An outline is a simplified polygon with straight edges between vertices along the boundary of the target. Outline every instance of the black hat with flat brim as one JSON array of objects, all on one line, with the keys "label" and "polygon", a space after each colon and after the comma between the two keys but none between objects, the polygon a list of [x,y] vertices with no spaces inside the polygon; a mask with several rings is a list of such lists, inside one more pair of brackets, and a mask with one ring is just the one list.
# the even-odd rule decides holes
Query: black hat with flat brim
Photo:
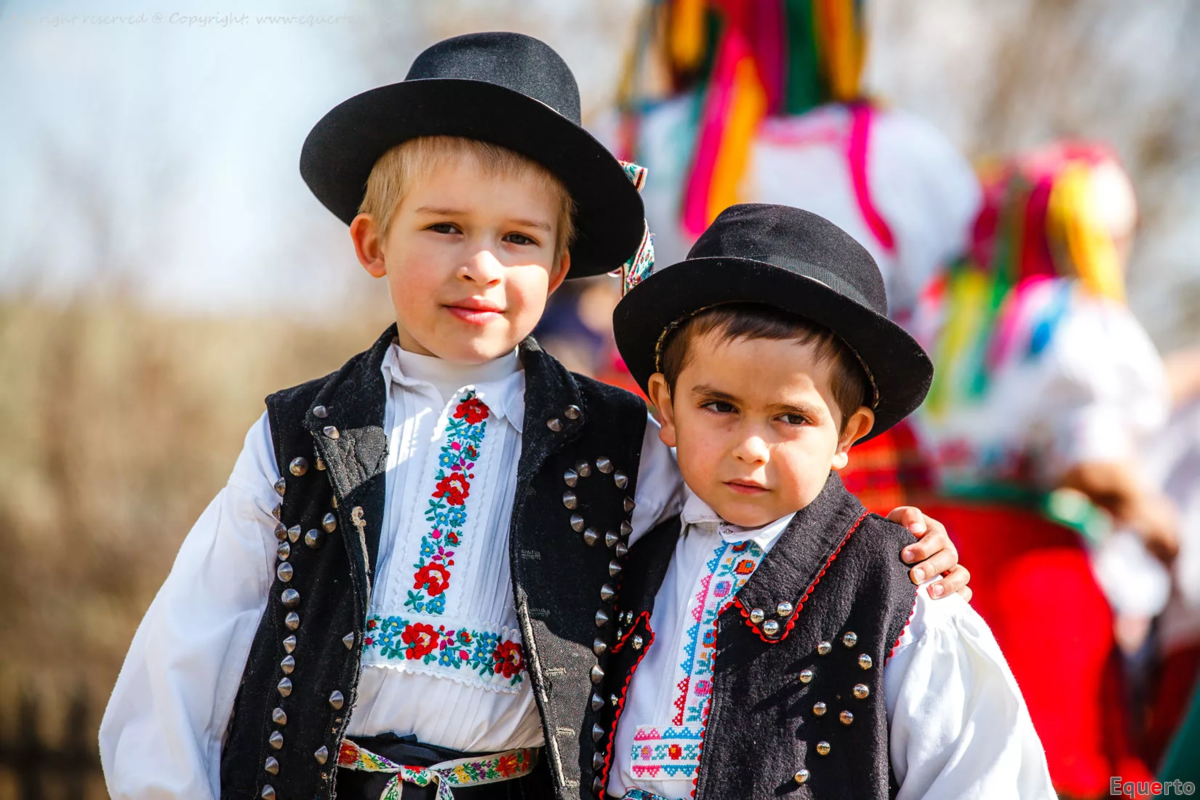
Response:
[{"label": "black hat with flat brim", "polygon": [[542,165],[563,182],[574,200],[576,236],[570,247],[571,267],[568,277],[587,277],[615,270],[636,252],[644,232],[644,212],[640,196],[618,160],[581,125],[579,91],[569,67],[555,51],[538,39],[517,33],[493,32],[458,36],[435,44],[417,56],[404,81],[367,91],[336,106],[315,125],[302,147],[300,174],[321,203],[348,225],[357,214],[372,167],[389,148],[416,137],[442,135],[472,138],[506,147]]},{"label": "black hat with flat brim", "polygon": [[886,431],[918,408],[928,391],[934,371],[930,359],[913,337],[887,317],[887,299],[881,274],[871,255],[847,233],[819,215],[790,207],[764,204],[743,204],[726,209],[699,238],[684,261],[657,271],[627,293],[614,312],[614,333],[619,350],[636,382],[645,390],[651,376],[660,371],[661,348],[669,332],[685,320],[708,308],[735,303],[759,304],[795,314],[829,329],[856,354],[870,381],[866,405],[874,407],[875,425],[866,440]]}]

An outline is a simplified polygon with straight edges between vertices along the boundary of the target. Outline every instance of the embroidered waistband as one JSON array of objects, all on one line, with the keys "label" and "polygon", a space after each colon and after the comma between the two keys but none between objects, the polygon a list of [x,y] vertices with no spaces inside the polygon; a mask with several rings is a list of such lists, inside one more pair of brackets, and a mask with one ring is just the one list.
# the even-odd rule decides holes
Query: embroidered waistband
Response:
[{"label": "embroidered waistband", "polygon": [[380,800],[401,800],[403,782],[425,787],[435,783],[437,800],[453,800],[452,787],[465,787],[485,785],[519,778],[531,773],[536,765],[539,750],[530,748],[516,749],[497,754],[450,760],[426,767],[397,764],[358,745],[349,739],[344,739],[339,752],[338,766],[354,771],[395,774],[380,796]]}]

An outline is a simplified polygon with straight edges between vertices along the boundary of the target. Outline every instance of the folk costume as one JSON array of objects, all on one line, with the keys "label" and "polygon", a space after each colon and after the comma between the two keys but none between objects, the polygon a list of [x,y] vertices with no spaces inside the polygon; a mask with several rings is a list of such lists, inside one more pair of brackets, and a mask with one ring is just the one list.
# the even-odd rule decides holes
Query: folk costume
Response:
[{"label": "folk costume", "polygon": [[[594,779],[591,689],[603,679],[615,629],[615,588],[631,543],[680,506],[678,472],[638,397],[566,371],[530,338],[509,355],[469,368],[402,351],[394,328],[329,376],[269,396],[264,416],[251,429],[228,484],[199,519],[133,641],[101,727],[101,754],[113,797],[330,798],[482,798],[590,796]],[[579,238],[571,247],[573,277],[611,270],[636,251],[646,232],[639,198],[623,167],[579,126],[578,87],[564,62],[547,45],[523,35],[492,33],[447,39],[419,55],[406,80],[347,100],[317,124],[305,145],[300,170],[317,197],[345,221],[354,217],[371,164],[391,146],[418,135],[461,135],[502,144],[535,159],[562,177],[577,204]]]},{"label": "folk costume", "polygon": [[[926,120],[868,97],[862,90],[861,71],[867,50],[865,4],[854,0],[667,0],[651,4],[623,87],[620,128],[610,135],[622,157],[647,165],[656,178],[642,193],[661,261],[680,261],[696,238],[721,210],[738,201],[783,204],[814,212],[844,229],[869,251],[883,275],[891,318],[906,326],[921,291],[945,264],[962,256],[980,200],[979,184],[969,163],[948,139]],[[848,489],[873,511],[882,513],[900,505],[917,505],[932,486],[932,475],[910,425],[902,424],[860,446],[842,477]]]},{"label": "folk costume", "polygon": [[[621,627],[602,698],[615,727],[600,723],[595,734],[606,745],[597,756],[609,796],[634,800],[657,798],[889,797],[1053,797],[1045,760],[1018,688],[995,641],[981,619],[957,596],[940,603],[910,581],[898,553],[914,539],[903,528],[867,512],[832,472],[819,496],[804,509],[755,530],[727,524],[690,491],[681,518],[662,525],[634,546],[618,609]],[[887,318],[884,286],[870,255],[846,234],[820,217],[799,210],[769,205],[735,205],[721,214],[683,262],[653,275],[624,298],[615,315],[616,337],[632,373],[643,385],[655,370],[664,337],[680,320],[725,301],[758,303],[790,311],[833,329],[859,358],[871,382],[877,432],[886,431],[921,404],[933,372],[928,359],[912,338]]]},{"label": "folk costume", "polygon": [[914,327],[933,356],[939,374],[916,421],[935,462],[942,500],[928,503],[953,536],[963,559],[982,565],[973,604],[995,632],[1021,686],[1046,752],[1056,789],[1071,797],[1107,797],[1111,775],[1139,781],[1151,776],[1131,744],[1110,603],[1095,575],[1093,549],[1108,520],[1077,494],[1055,493],[1064,474],[1079,463],[1135,462],[1147,439],[1165,421],[1168,404],[1162,363],[1152,343],[1126,305],[1117,237],[1131,234],[1137,217],[1132,187],[1108,148],[1063,142],[1012,160],[986,177],[986,202],[976,226],[971,258],[952,266],[929,288]]}]

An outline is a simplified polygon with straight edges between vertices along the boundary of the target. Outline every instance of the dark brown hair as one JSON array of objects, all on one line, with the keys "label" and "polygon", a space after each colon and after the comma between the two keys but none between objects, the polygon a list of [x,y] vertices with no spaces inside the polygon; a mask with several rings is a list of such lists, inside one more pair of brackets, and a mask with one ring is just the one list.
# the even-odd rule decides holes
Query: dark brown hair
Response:
[{"label": "dark brown hair", "polygon": [[736,303],[713,307],[688,318],[667,334],[660,350],[659,367],[673,395],[678,377],[690,362],[690,349],[693,341],[713,332],[720,342],[762,339],[775,341],[792,340],[813,346],[819,361],[833,360],[832,393],[842,415],[842,427],[858,408],[866,404],[869,397],[869,379],[858,358],[843,341],[827,328],[801,317],[769,306],[745,303]]}]

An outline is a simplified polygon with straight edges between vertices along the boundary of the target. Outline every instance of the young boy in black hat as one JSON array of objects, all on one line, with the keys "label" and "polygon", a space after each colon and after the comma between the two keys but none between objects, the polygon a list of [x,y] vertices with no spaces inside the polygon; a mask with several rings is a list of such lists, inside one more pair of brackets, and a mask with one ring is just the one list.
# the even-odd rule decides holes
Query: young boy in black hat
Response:
[{"label": "young boy in black hat", "polygon": [[[641,202],[622,165],[580,127],[578,90],[567,66],[546,44],[519,34],[489,33],[444,40],[418,56],[405,81],[356,96],[319,121],[304,145],[300,171],[319,199],[349,225],[357,256],[368,273],[387,280],[397,322],[369,349],[329,376],[271,395],[226,486],[195,526],[135,637],[101,727],[101,755],[113,797],[376,798],[386,791],[409,798],[470,798],[590,796],[595,784],[592,688],[604,678],[618,578],[631,542],[679,509],[680,476],[639,398],[568,372],[529,338],[551,292],[566,278],[607,273],[637,251],[645,233]],[[957,561],[950,548],[931,557],[921,568],[941,572]],[[918,559],[947,545],[943,531],[924,541]]]},{"label": "young boy in black hat", "polygon": [[610,796],[634,799],[698,797],[704,800],[765,800],[778,797],[857,798],[1053,798],[1043,752],[1013,677],[988,628],[961,598],[933,604],[926,585],[914,586],[898,555],[914,538],[900,526],[867,513],[837,478],[853,444],[883,432],[917,408],[931,384],[932,364],[916,342],[889,319],[881,274],[867,251],[832,223],[808,212],[782,206],[742,205],[725,210],[697,242],[685,261],[654,274],[626,295],[615,313],[616,342],[632,373],[660,411],[662,441],[675,448],[688,493],[680,520],[660,526],[633,546],[616,614],[621,627],[606,677],[605,719],[597,723],[602,779]]}]

